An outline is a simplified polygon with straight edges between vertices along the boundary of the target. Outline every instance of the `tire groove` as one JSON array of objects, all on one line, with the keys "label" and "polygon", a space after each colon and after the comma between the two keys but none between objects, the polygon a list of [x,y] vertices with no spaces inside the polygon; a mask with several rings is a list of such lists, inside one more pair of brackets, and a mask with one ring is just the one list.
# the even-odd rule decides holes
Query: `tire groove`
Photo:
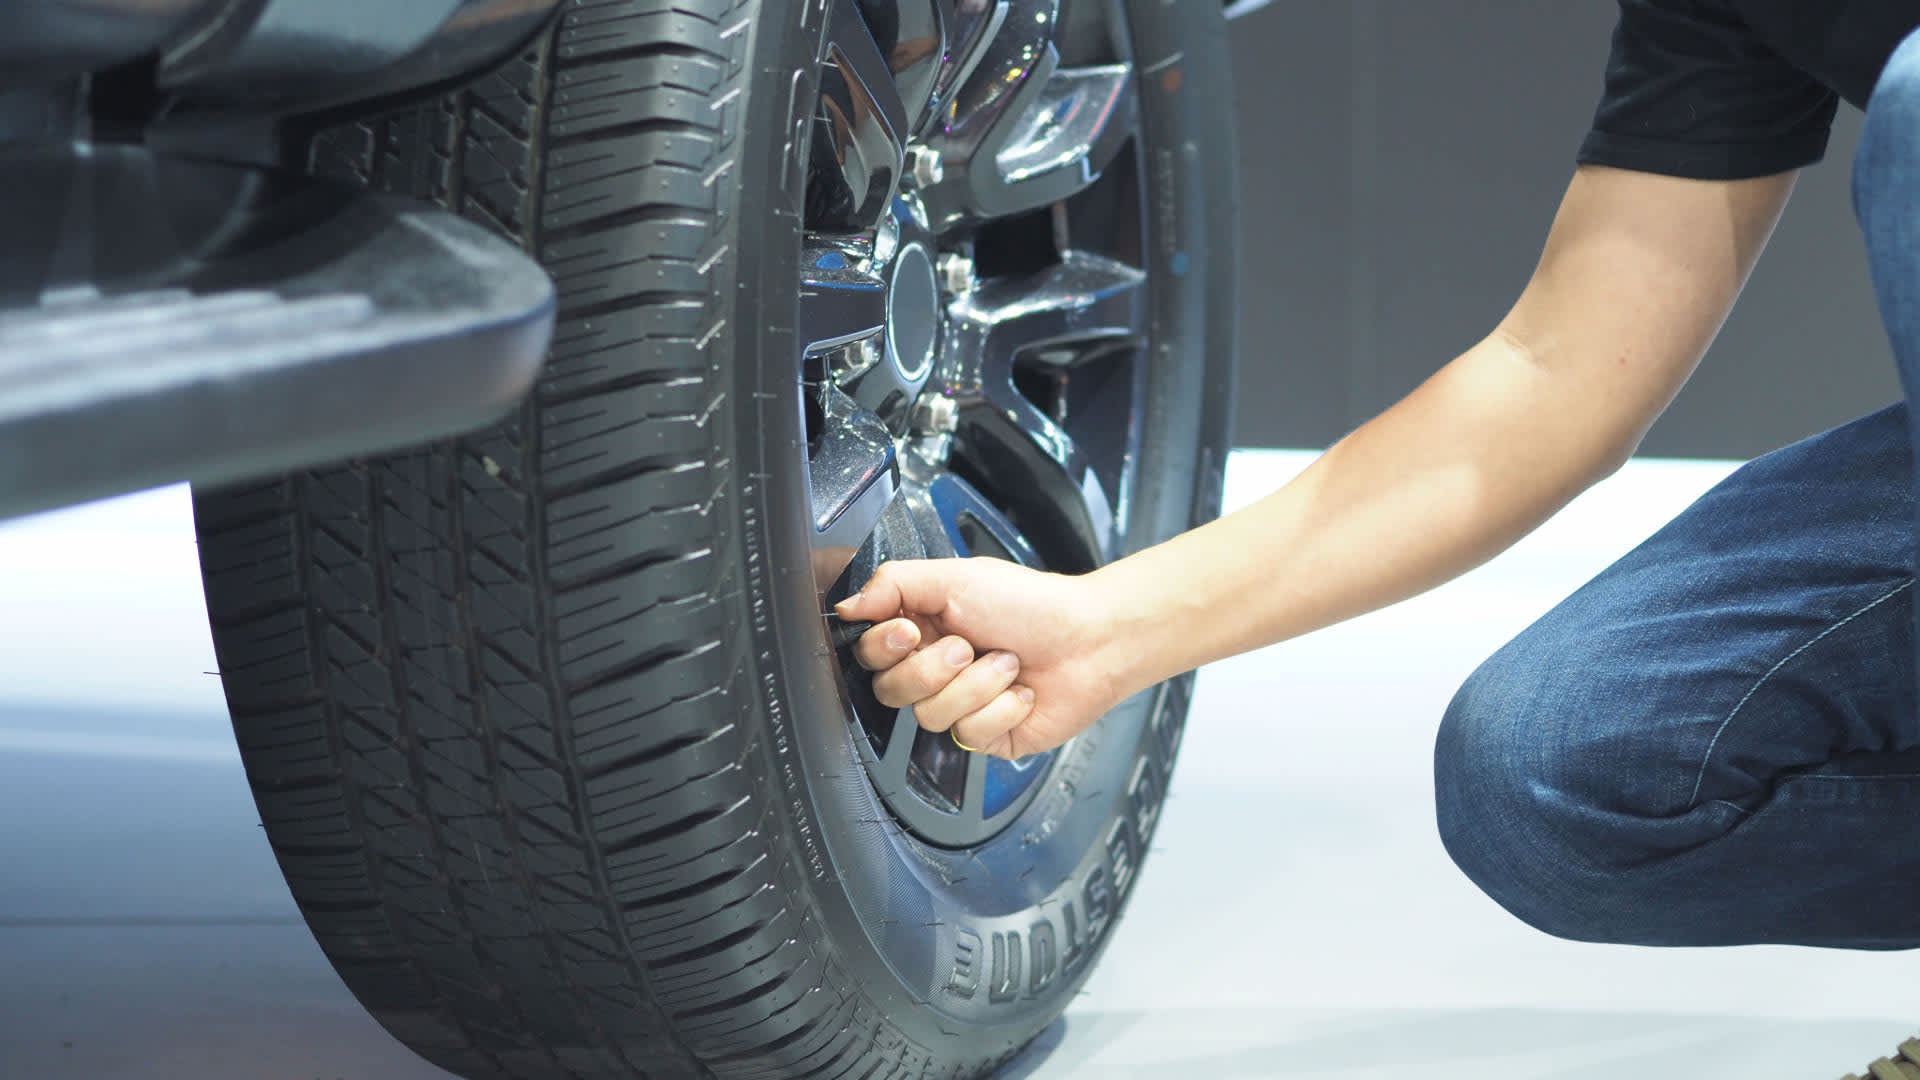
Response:
[{"label": "tire groove", "polygon": [[555,150],[583,146],[598,146],[609,139],[648,134],[682,134],[705,138],[715,135],[717,128],[668,117],[649,117],[616,122],[582,131],[552,136],[549,143]]},{"label": "tire groove", "polygon": [[[712,549],[702,548],[693,551],[675,550],[658,550],[641,552],[616,561],[594,571],[571,577],[553,575],[550,579],[556,588],[564,592],[574,592],[612,583],[620,579],[663,566],[710,556]],[[642,610],[651,610],[656,604]]]},{"label": "tire groove", "polygon": [[[813,1076],[820,1077],[824,1080],[843,1080],[847,1073],[860,1066],[859,1043],[844,1032],[840,1035],[841,1049],[826,1062],[816,1067],[812,1072]],[[843,1068],[827,1077],[827,1072],[841,1065],[842,1059],[849,1059]],[[840,1008],[847,1008],[844,1003]]]},{"label": "tire groove", "polygon": [[[249,721],[279,717],[303,708],[329,704],[325,693],[316,691],[297,698],[271,699],[240,704],[229,703],[228,709],[231,718],[236,721]],[[220,674],[225,677],[241,669],[223,669]]]},{"label": "tire groove", "polygon": [[635,46],[615,48],[598,52],[567,63],[569,69],[593,68],[619,62],[650,59],[669,56],[726,63],[730,57],[722,53],[682,43],[660,41]]},{"label": "tire groove", "polygon": [[658,799],[674,796],[686,788],[711,781],[728,773],[740,771],[741,766],[737,758],[704,774],[678,779],[669,787],[629,803],[622,804],[620,808],[625,811],[632,811]]},{"label": "tire groove", "polygon": [[282,780],[252,780],[251,785],[256,792],[265,792],[277,795],[283,795],[295,792],[327,788],[335,788],[339,786],[340,774],[336,771],[328,773]]},{"label": "tire groove", "polygon": [[222,630],[238,629],[248,623],[301,610],[305,605],[296,585],[292,594],[251,605],[225,611],[218,617],[209,614],[209,625]]},{"label": "tire groove", "polygon": [[622,901],[622,912],[634,912],[645,908],[662,906],[679,902],[707,892],[716,890],[754,872],[767,857],[763,854],[742,866],[724,871],[689,885],[647,897]]},{"label": "tire groove", "polygon": [[665,824],[622,839],[612,843],[603,843],[600,848],[606,856],[614,856],[628,853],[726,816],[743,805],[752,801],[752,795],[746,795],[724,807],[708,807],[683,816]]},{"label": "tire groove", "polygon": [[[769,1024],[807,1004],[809,995],[804,993],[795,996],[793,1000],[779,1007],[753,1023],[751,1026],[759,1026]],[[819,1016],[805,1021],[800,1026],[801,1031],[811,1031],[818,1022]],[[805,964],[800,967],[796,967],[787,981],[792,982],[791,976],[798,976]]]},{"label": "tire groove", "polygon": [[553,500],[568,499],[627,481],[654,475],[666,475],[685,470],[688,464],[685,455],[663,453],[638,458],[545,490],[546,498]]},{"label": "tire groove", "polygon": [[635,372],[629,375],[609,378],[577,391],[553,392],[537,392],[540,405],[548,408],[564,406],[622,391],[649,386],[665,386],[683,384],[689,381],[700,381],[681,370],[668,369]]},{"label": "tire groove", "polygon": [[759,936],[777,916],[788,912],[784,906],[775,916],[757,921],[703,945],[665,956],[650,959],[650,963],[657,968],[668,968],[687,964],[716,955]]},{"label": "tire groove", "polygon": [[668,290],[644,290],[616,297],[582,303],[562,304],[558,309],[558,317],[562,319],[589,319],[641,307],[651,306],[680,301],[700,299],[693,294]]},{"label": "tire groove", "polygon": [[[733,908],[754,901],[761,892],[774,886],[764,884],[760,889],[722,905],[708,912],[695,915],[680,922],[670,923],[661,929],[669,930],[722,915]],[[738,840],[732,840],[702,851],[697,855],[660,866],[649,867],[648,873],[654,875],[664,874],[709,857],[734,845]],[[640,916],[637,921],[645,923],[657,923],[669,916]]]},{"label": "tire groove", "polygon": [[[327,691],[334,671],[327,659],[324,642],[318,634],[308,634],[309,668],[313,671],[318,695],[329,720],[322,732],[334,761],[347,760],[340,700]],[[384,889],[378,859],[370,845],[360,845],[360,869],[369,895],[379,902],[388,935],[396,943],[406,939],[396,920],[397,908]],[[367,824],[362,803],[366,793],[344,768],[340,775],[340,789],[350,830],[356,835],[366,836]],[[485,1056],[484,1052],[473,1046],[472,1033],[443,1001],[434,1001],[427,1006],[451,1030],[460,1034],[467,1045],[463,1049]],[[311,533],[315,520],[307,500],[294,498],[295,537],[303,538]],[[373,501],[367,488],[369,480],[363,467],[348,466],[340,472],[360,479],[361,505],[371,511]],[[297,562],[303,595],[313,596],[313,562],[305,557]],[[420,966],[419,959],[410,949],[404,955],[404,966],[424,980],[431,977]],[[294,481],[296,497],[302,488],[313,485],[313,473],[298,475]],[[327,952],[342,951],[336,942]],[[391,969],[390,962],[380,961],[382,969]],[[324,936],[321,943],[324,948],[331,944]]]},{"label": "tire groove", "polygon": [[569,684],[567,688],[572,695],[578,696],[617,682],[646,675],[650,671],[676,660],[696,658],[721,646],[719,641],[708,641],[687,649],[663,649],[650,652]]},{"label": "tire groove", "polygon": [[[396,735],[404,744],[402,750],[416,799],[416,811],[428,845],[426,856],[441,873],[451,876],[445,826],[425,796],[432,783],[419,732],[415,731],[405,704],[410,698],[404,672],[407,651],[401,643],[393,603],[385,603],[379,608],[383,635],[395,644],[389,670]],[[369,537],[374,556],[371,562],[376,577],[375,595],[388,598],[395,595],[391,551],[387,535],[386,514],[377,511],[388,506],[390,498],[383,480],[392,465],[368,476],[370,491]],[[468,1032],[468,1042],[476,1052],[486,1055],[500,1073],[510,1074],[504,1061],[472,1035],[472,1018],[454,1009],[455,1022]],[[462,894],[455,888],[444,891],[448,913],[465,923],[468,919]],[[482,975],[486,998],[505,1001],[508,990]],[[448,980],[448,972],[428,966],[425,974],[430,981]],[[484,966],[487,961],[486,951],[476,940],[471,947]]]},{"label": "tire groove", "polygon": [[[547,702],[559,760],[565,764],[560,774],[566,791],[569,814],[583,840],[581,850],[604,931],[613,942],[632,983],[640,989],[638,1005],[653,1018],[654,1039],[681,1061],[696,1060],[680,1033],[668,1024],[650,975],[638,960],[638,950],[603,883],[609,880],[604,854],[595,840],[587,789],[573,745],[573,715],[557,677],[539,682]],[[550,237],[544,223],[544,197],[546,190],[546,131],[538,130],[529,147],[530,172],[526,198],[524,247],[531,252],[539,252]],[[527,474],[524,527],[528,563],[536,576],[548,565],[549,539],[542,509],[548,499],[537,470]],[[541,402],[537,393],[528,396],[519,409],[522,454],[530,462],[540,461],[544,431]],[[540,65],[541,92],[550,101],[555,81],[567,64],[558,55],[563,21],[543,40],[548,62]],[[630,1053],[631,1038],[608,1038],[601,1046],[635,1072],[645,1076],[645,1066]],[[555,626],[552,597],[536,588],[530,595],[537,625]],[[543,670],[556,673],[563,671],[551,633],[537,638]]]},{"label": "tire groove", "polygon": [[676,1020],[687,1021],[727,1012],[765,996],[772,990],[790,981],[796,972],[791,971],[782,973],[740,992],[713,1003],[675,1012],[674,1016]]},{"label": "tire groove", "polygon": [[583,775],[589,780],[599,780],[613,773],[646,766],[666,759],[692,747],[707,743],[730,734],[735,727],[730,721],[723,727],[711,732],[683,735],[645,749],[620,756],[612,760],[584,768]]},{"label": "tire groove", "polygon": [[785,1035],[771,1041],[712,1059],[715,1064],[736,1061],[746,1061],[755,1058],[769,1056],[802,1041],[818,1032],[822,1026],[821,1019],[817,1017],[804,1023]]},{"label": "tire groove", "polygon": [[[459,468],[451,466],[443,469],[447,485],[445,496],[449,516],[447,532],[452,550],[454,608],[459,642],[479,644],[484,641],[473,615],[470,579],[466,575],[469,553],[465,514],[465,488]],[[539,911],[537,878],[527,863],[520,832],[532,820],[518,812],[512,799],[501,797],[497,802],[503,823],[503,837],[520,896],[526,898],[525,915],[537,926],[537,935],[553,971],[566,971],[566,963],[553,929]],[[489,720],[488,687],[477,647],[462,648],[470,701],[481,737],[483,757],[493,792],[508,791],[499,744],[513,742],[546,768],[552,765]],[[569,985],[564,992],[576,1005],[571,1011],[591,1030],[601,1045],[611,1044],[610,1034],[598,1025],[596,1015],[581,1002],[578,989]],[[581,1074],[554,1056],[554,1065],[569,1076],[582,1080]]]},{"label": "tire groove", "polygon": [[[642,203],[612,211],[591,220],[544,227],[541,234],[545,244],[557,245],[585,237],[594,237],[613,229],[638,224],[695,224],[705,228],[708,224],[704,215],[688,208],[669,204]],[[686,294],[689,299],[705,300],[703,296]]]}]

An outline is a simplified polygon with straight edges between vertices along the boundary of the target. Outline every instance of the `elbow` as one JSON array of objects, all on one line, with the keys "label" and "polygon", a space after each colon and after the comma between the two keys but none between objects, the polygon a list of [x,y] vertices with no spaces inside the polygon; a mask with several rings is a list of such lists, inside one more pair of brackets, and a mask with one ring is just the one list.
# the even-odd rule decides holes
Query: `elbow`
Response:
[{"label": "elbow", "polygon": [[1637,453],[1641,440],[1641,433],[1635,433],[1629,437],[1607,440],[1590,455],[1582,489],[1589,488],[1614,475]]}]

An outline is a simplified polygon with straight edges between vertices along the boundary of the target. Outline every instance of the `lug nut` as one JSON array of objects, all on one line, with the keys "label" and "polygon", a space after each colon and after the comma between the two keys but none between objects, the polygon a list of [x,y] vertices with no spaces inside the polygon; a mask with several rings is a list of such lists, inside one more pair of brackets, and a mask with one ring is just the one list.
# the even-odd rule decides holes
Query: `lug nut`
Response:
[{"label": "lug nut", "polygon": [[950,435],[957,427],[957,407],[952,399],[942,394],[923,398],[916,403],[911,419],[911,425],[916,432],[928,435]]},{"label": "lug nut", "polygon": [[830,369],[835,382],[845,384],[863,375],[877,365],[882,357],[881,336],[876,334],[853,342],[834,351],[830,361]]},{"label": "lug nut", "polygon": [[899,223],[890,211],[882,218],[875,237],[872,256],[874,262],[883,264],[891,261],[899,249],[900,232]]},{"label": "lug nut", "polygon": [[939,153],[926,146],[909,147],[906,160],[907,174],[917,186],[923,188],[932,186],[941,182],[944,176],[944,164]]},{"label": "lug nut", "polygon": [[973,262],[966,256],[954,253],[940,255],[937,266],[938,274],[942,288],[948,293],[956,295],[968,292],[975,286],[975,276]]}]

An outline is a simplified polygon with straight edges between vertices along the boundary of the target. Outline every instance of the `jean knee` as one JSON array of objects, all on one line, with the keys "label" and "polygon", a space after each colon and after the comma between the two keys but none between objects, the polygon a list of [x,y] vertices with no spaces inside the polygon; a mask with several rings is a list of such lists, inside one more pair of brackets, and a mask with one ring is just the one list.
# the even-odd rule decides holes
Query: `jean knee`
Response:
[{"label": "jean knee", "polygon": [[1870,98],[1870,107],[1886,103],[1890,109],[1920,109],[1920,28],[1908,34],[1891,53],[1878,78]]},{"label": "jean knee", "polygon": [[1869,226],[1881,205],[1880,195],[1890,182],[1897,182],[1897,174],[1920,167],[1920,141],[1914,134],[1920,130],[1920,29],[1908,35],[1891,54],[1876,83],[1866,110],[1866,122],[1854,161],[1851,179],[1855,213],[1863,227]]},{"label": "jean knee", "polygon": [[[1435,745],[1436,820],[1443,845],[1459,869],[1496,903],[1524,922],[1550,935],[1579,941],[1618,942],[1640,940],[1645,916],[1634,871],[1624,865],[1612,864],[1581,838],[1599,816],[1581,794],[1579,750],[1545,734],[1577,728],[1584,718],[1565,715],[1563,703],[1591,700],[1587,695],[1555,687],[1568,681],[1555,665],[1529,664],[1521,654],[1502,652],[1483,664],[1456,693],[1443,718]],[[1630,826],[1604,846],[1635,843]]]}]

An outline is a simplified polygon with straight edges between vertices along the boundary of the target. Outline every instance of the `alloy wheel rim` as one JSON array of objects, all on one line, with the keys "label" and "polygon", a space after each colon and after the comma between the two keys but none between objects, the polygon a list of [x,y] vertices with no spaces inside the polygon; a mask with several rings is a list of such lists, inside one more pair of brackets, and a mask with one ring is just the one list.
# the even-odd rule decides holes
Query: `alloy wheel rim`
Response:
[{"label": "alloy wheel rim", "polygon": [[[1139,421],[1146,402],[1147,275],[1142,271],[1145,221],[1133,74],[1108,32],[1092,50],[1061,38],[1061,0],[830,0],[821,95],[812,123],[799,294],[800,364],[814,571],[825,611],[887,559],[992,556],[1065,573],[1089,570],[1122,552],[1139,455]],[[860,757],[884,806],[905,829],[936,847],[981,845],[1007,827],[1040,792],[1065,748],[1013,762],[965,751],[873,698],[868,675],[845,654],[837,656]]]}]

